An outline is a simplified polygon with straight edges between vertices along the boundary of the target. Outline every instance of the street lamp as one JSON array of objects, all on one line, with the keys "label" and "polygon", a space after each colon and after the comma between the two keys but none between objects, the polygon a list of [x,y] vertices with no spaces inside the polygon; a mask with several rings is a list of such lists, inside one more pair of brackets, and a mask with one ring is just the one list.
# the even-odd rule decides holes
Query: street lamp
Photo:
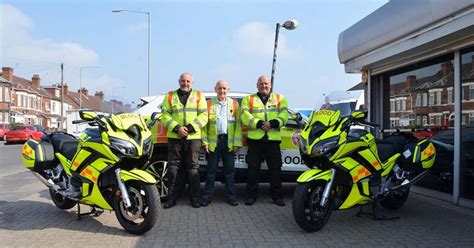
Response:
[{"label": "street lamp", "polygon": [[278,40],[280,27],[283,27],[288,30],[294,30],[298,25],[299,24],[297,20],[288,20],[283,23],[283,25],[279,24],[281,23],[276,23],[275,39],[274,46],[273,59],[271,77],[271,82],[272,86],[271,91],[273,91],[274,83],[274,78],[276,59],[276,53],[278,45]]},{"label": "street lamp", "polygon": [[150,65],[151,59],[150,60],[151,46],[151,12],[146,12],[133,10],[121,9],[115,9],[117,10],[112,10],[113,13],[126,12],[131,12],[145,14],[148,16],[148,87],[147,96],[150,96],[150,73],[151,73],[150,69]]},{"label": "street lamp", "polygon": [[83,66],[85,67],[80,67],[80,83],[79,100],[79,109],[82,109],[82,69],[91,68],[99,68],[99,66]]}]

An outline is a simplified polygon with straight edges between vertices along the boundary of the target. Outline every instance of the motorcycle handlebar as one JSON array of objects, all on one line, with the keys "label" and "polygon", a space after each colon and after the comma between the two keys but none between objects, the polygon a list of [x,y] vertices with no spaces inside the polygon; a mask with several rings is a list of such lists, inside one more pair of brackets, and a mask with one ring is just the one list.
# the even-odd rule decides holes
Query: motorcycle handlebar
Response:
[{"label": "motorcycle handlebar", "polygon": [[371,127],[380,127],[380,125],[378,124],[368,122],[364,120],[360,120],[356,121],[358,124],[365,125]]}]

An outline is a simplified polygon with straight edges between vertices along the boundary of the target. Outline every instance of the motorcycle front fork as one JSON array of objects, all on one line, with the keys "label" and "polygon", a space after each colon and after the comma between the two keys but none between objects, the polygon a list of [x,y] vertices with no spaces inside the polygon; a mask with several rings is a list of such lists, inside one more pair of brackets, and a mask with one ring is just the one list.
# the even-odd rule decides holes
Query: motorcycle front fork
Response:
[{"label": "motorcycle front fork", "polygon": [[330,191],[332,187],[332,183],[333,184],[336,172],[336,170],[332,168],[331,170],[332,172],[331,178],[330,179],[326,185],[323,192],[323,195],[320,202],[320,206],[322,207],[326,206],[327,203],[329,198]]}]

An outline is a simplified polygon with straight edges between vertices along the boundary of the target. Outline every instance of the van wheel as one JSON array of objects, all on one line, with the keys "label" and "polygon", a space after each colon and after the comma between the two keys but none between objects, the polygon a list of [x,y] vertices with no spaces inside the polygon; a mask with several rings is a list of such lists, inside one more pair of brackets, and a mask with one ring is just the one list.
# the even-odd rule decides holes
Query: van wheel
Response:
[{"label": "van wheel", "polygon": [[167,174],[168,170],[168,162],[166,161],[156,161],[149,165],[146,171],[153,175],[156,178],[157,182],[156,186],[158,190],[160,197],[161,201],[165,201],[168,196],[169,193],[168,182]]}]

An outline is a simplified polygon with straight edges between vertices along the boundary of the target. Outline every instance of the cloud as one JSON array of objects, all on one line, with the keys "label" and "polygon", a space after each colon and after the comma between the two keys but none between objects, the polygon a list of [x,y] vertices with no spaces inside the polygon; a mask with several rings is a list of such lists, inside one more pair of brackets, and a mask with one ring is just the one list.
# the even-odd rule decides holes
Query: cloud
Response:
[{"label": "cloud", "polygon": [[[104,91],[106,97],[109,97],[113,95],[123,95],[127,90],[124,85],[127,85],[126,82],[120,79],[115,78],[112,76],[108,74],[103,74],[97,78],[93,78],[89,79],[88,84],[90,85],[84,85],[82,86],[88,88],[90,92],[100,91]],[[132,89],[127,89],[130,90]]]},{"label": "cloud", "polygon": [[[242,53],[246,56],[265,57],[271,57],[273,54],[275,34],[275,30],[266,24],[259,22],[251,22],[244,25],[237,29],[233,36],[233,39],[238,49]],[[279,35],[278,46],[278,56],[290,56],[294,55],[297,51],[288,47],[286,39],[284,35],[280,31]]]},{"label": "cloud", "polygon": [[55,41],[50,39],[33,37],[32,32],[34,25],[33,21],[21,11],[11,5],[5,4],[0,4],[0,12],[1,16],[0,29],[2,33],[0,48],[2,59],[0,63],[4,66],[18,67],[18,73],[25,75],[36,73],[40,71],[49,75],[51,81],[56,82],[60,80],[59,75],[54,71],[57,71],[60,63],[64,63],[66,67],[78,67],[86,65],[95,65],[99,64],[99,58],[96,51],[82,47],[79,43]]}]

